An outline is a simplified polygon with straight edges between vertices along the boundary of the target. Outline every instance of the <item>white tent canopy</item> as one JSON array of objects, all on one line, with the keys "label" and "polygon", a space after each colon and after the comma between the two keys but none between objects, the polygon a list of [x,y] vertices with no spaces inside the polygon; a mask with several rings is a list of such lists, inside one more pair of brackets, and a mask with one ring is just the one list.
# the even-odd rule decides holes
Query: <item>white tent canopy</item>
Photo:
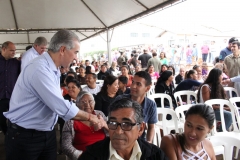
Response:
[{"label": "white tent canopy", "polygon": [[56,31],[60,29],[67,29],[75,31],[82,41],[107,30],[132,20],[153,12],[157,10],[177,3],[184,0],[67,0],[15,0],[0,0],[0,44],[7,40],[15,42],[13,43],[26,45],[33,42],[39,36],[44,36],[49,40]]}]

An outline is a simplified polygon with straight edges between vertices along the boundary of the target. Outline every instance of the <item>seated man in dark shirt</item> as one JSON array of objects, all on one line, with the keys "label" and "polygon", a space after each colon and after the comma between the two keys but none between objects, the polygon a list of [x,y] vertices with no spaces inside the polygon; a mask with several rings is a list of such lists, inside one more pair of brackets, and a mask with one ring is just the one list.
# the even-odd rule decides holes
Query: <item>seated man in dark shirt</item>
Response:
[{"label": "seated man in dark shirt", "polygon": [[80,156],[79,160],[88,160],[99,159],[103,160],[122,159],[130,159],[151,160],[167,160],[167,158],[162,150],[156,146],[147,142],[140,138],[139,138],[142,134],[144,132],[145,126],[142,107],[140,104],[135,101],[131,100],[131,98],[121,98],[115,100],[109,107],[108,123],[109,133],[109,137],[105,138],[105,139],[87,147],[86,151]]},{"label": "seated man in dark shirt", "polygon": [[102,66],[101,64],[101,68],[100,71],[97,75],[98,80],[104,80],[106,76],[107,78],[107,76],[111,74],[107,71],[107,66],[103,64]]},{"label": "seated man in dark shirt", "polygon": [[128,79],[126,76],[120,76],[118,77],[119,83],[118,82],[119,86],[119,89],[125,94],[130,94],[130,88],[127,87]]},{"label": "seated man in dark shirt", "polygon": [[175,83],[178,84],[184,80],[185,70],[184,68],[180,68],[179,74],[175,77]]}]

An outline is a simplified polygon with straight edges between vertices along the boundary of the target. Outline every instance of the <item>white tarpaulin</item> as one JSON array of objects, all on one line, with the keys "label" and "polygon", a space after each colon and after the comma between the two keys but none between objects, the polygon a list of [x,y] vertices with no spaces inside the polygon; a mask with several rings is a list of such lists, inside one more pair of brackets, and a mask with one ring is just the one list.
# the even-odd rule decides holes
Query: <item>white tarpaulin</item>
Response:
[{"label": "white tarpaulin", "polygon": [[114,28],[114,27],[150,13],[159,9],[170,5],[179,1],[180,0],[0,0],[0,44],[7,40],[13,41],[15,43],[33,43],[36,37],[40,36],[44,36],[49,40],[56,30],[64,28],[65,29],[69,29],[76,31],[81,40],[83,40],[97,34],[102,31],[104,31],[109,28]]}]

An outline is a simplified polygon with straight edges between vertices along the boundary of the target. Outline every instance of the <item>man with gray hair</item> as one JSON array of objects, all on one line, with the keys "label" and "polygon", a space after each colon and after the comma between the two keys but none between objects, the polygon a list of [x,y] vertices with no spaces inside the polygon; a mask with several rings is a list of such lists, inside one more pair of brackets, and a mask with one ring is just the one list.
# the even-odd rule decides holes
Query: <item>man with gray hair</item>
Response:
[{"label": "man with gray hair", "polygon": [[60,88],[60,69],[59,71],[60,65],[67,69],[80,50],[80,41],[77,35],[71,31],[65,30],[59,30],[51,39],[48,52],[43,54],[31,61],[29,63],[20,74],[14,88],[10,102],[10,107],[8,112],[4,112],[4,116],[8,119],[8,128],[6,136],[6,159],[22,160],[25,159],[41,159],[52,160],[56,159],[57,148],[56,141],[56,134],[54,128],[55,125],[59,116],[66,121],[72,119],[90,121],[94,126],[96,130],[101,128],[100,122],[97,116],[80,110],[78,108],[74,103],[64,100]]},{"label": "man with gray hair", "polygon": [[128,98],[117,97],[113,103],[109,107],[109,112],[107,124],[109,129],[109,137],[108,137],[101,141],[97,142],[92,145],[88,146],[85,152],[80,156],[79,160],[90,160],[94,159],[111,160],[155,160],[166,160],[167,158],[162,150],[156,146],[147,142],[140,138],[145,129],[145,125],[143,115],[143,111],[141,105],[135,101]]},{"label": "man with gray hair", "polygon": [[46,51],[47,43],[47,39],[44,37],[37,37],[37,38],[34,43],[32,48],[31,48],[25,52],[22,56],[21,61],[21,71],[25,68],[28,63],[33,59],[44,53]]}]

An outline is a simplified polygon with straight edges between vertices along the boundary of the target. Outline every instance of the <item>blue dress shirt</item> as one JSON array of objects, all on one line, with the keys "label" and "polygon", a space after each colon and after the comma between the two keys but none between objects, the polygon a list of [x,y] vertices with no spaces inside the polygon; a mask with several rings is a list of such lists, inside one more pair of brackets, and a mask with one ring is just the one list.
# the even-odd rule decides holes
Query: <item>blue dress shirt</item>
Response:
[{"label": "blue dress shirt", "polygon": [[49,131],[53,130],[55,124],[58,118],[58,115],[66,121],[76,116],[79,110],[74,103],[68,101],[64,99],[61,93],[60,84],[60,72],[55,65],[52,59],[48,53],[43,54],[29,63],[21,72],[14,88],[10,102],[10,108],[8,112],[4,112],[5,117],[9,119],[13,123],[15,123],[20,126],[29,129],[35,129],[41,131]]}]

